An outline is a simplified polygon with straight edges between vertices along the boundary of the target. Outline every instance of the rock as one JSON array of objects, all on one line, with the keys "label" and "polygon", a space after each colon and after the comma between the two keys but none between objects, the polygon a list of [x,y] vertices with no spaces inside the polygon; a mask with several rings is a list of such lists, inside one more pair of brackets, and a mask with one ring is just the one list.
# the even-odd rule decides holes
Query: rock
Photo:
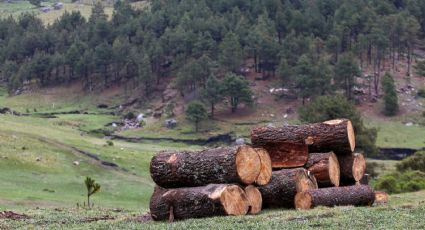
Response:
[{"label": "rock", "polygon": [[245,144],[245,140],[242,138],[237,138],[235,142],[236,145],[241,145]]},{"label": "rock", "polygon": [[37,157],[36,160],[37,162],[41,161],[41,157]]},{"label": "rock", "polygon": [[405,123],[405,126],[409,126],[407,127],[413,126],[413,123],[412,122],[409,122]]},{"label": "rock", "polygon": [[78,166],[79,166],[80,162],[79,161],[75,161],[74,160],[73,165]]},{"label": "rock", "polygon": [[177,125],[177,121],[174,119],[168,119],[166,120],[165,121],[165,126],[170,129],[172,129],[176,127]]},{"label": "rock", "polygon": [[284,114],[283,118],[286,119],[288,116],[288,114]]},{"label": "rock", "polygon": [[275,115],[274,114],[270,114],[270,117],[274,117]]},{"label": "rock", "polygon": [[138,115],[136,119],[137,119],[138,122],[140,122],[144,120],[145,116],[142,112],[141,114]]},{"label": "rock", "polygon": [[117,126],[117,124],[116,123],[112,123],[112,127],[116,128]]},{"label": "rock", "polygon": [[270,123],[266,126],[270,128],[276,127],[271,123]]}]

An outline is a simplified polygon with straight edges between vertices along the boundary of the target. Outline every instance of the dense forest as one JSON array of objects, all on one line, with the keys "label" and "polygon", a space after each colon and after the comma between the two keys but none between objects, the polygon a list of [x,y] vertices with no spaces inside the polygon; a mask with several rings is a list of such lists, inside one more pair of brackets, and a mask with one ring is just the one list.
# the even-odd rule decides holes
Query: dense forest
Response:
[{"label": "dense forest", "polygon": [[[254,60],[255,71],[280,79],[283,86],[296,89],[302,99],[326,94],[342,89],[347,98],[351,100],[356,77],[360,77],[362,68],[373,68],[374,75],[369,78],[369,94],[379,94],[382,73],[381,66],[389,62],[393,69],[396,61],[402,59],[409,63],[406,75],[411,73],[412,52],[425,30],[425,0],[324,0],[320,1],[300,0],[153,0],[147,9],[134,10],[128,2],[120,1],[115,4],[113,16],[109,20],[100,3],[94,6],[91,17],[87,20],[78,12],[66,13],[52,25],[44,26],[40,20],[31,14],[23,14],[16,21],[13,17],[0,19],[0,45],[1,81],[7,83],[10,93],[14,93],[26,82],[36,82],[42,86],[66,83],[81,79],[87,92],[102,90],[114,84],[126,84],[129,90],[138,90],[141,96],[149,97],[163,78],[174,77],[176,87],[183,94],[206,88],[213,94],[218,81],[227,76],[227,84],[243,84],[234,76],[242,74],[244,60]],[[212,104],[218,98],[211,98]]]}]

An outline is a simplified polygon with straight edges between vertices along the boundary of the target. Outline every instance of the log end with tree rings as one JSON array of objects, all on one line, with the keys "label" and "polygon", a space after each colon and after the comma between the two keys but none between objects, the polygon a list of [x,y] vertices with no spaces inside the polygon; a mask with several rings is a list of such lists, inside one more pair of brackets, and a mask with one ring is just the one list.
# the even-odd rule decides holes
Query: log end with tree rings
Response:
[{"label": "log end with tree rings", "polygon": [[306,163],[305,168],[309,170],[314,175],[317,180],[319,187],[330,187],[334,186],[338,187],[340,183],[340,167],[337,156],[332,152],[325,153],[310,153],[308,162]]},{"label": "log end with tree rings", "polygon": [[388,203],[389,199],[389,195],[385,192],[381,191],[375,191],[375,202],[379,204],[383,204]]},{"label": "log end with tree rings", "polygon": [[356,182],[361,180],[363,177],[365,173],[366,167],[366,161],[362,153],[354,153],[353,156],[354,157],[352,169],[353,175],[353,177]]},{"label": "log end with tree rings", "polygon": [[294,200],[295,205],[296,209],[311,209],[312,207],[312,198],[310,194],[304,191],[305,192],[298,192],[295,197]]},{"label": "log end with tree rings", "polygon": [[266,185],[270,181],[272,174],[272,166],[270,157],[267,151],[263,148],[255,148],[260,160],[261,166],[260,172],[257,178],[255,183],[258,185]]},{"label": "log end with tree rings", "polygon": [[307,191],[313,189],[317,189],[318,187],[318,185],[315,177],[312,173],[307,170],[301,170],[297,172],[295,177],[296,185],[296,191],[299,192]]},{"label": "log end with tree rings", "polygon": [[220,202],[222,205],[227,215],[232,215],[236,216],[241,215],[246,215],[249,209],[249,201],[245,193],[239,186],[235,185],[230,185],[225,187],[223,191],[220,194]]},{"label": "log end with tree rings", "polygon": [[250,184],[254,183],[257,179],[261,171],[261,161],[259,156],[256,150],[250,146],[244,145],[238,148],[236,155],[236,170],[239,177],[242,183],[246,184]]},{"label": "log end with tree rings", "polygon": [[248,199],[250,208],[249,209],[249,214],[258,214],[260,211],[261,213],[262,205],[262,196],[259,190],[255,186],[251,185],[249,185],[244,189],[247,199]]}]

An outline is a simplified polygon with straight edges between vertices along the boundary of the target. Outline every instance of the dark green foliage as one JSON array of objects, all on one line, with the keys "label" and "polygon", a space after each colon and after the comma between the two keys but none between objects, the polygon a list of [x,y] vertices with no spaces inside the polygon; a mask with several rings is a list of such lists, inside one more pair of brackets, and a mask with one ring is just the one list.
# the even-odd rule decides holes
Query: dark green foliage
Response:
[{"label": "dark green foliage", "polygon": [[114,145],[113,141],[109,140],[106,141],[106,142],[108,146],[114,146]]},{"label": "dark green foliage", "polygon": [[214,76],[212,76],[207,80],[205,88],[202,93],[202,100],[210,104],[211,112],[211,117],[214,117],[214,113],[215,105],[223,100],[224,96],[223,94],[224,88],[221,82],[217,80]]},{"label": "dark green foliage", "polygon": [[94,194],[100,191],[101,186],[97,183],[92,178],[88,177],[87,176],[84,182],[87,190],[87,203],[89,208],[91,207],[90,202],[90,197]]},{"label": "dark green foliage", "polygon": [[304,122],[319,122],[333,119],[342,118],[346,118],[351,120],[353,124],[355,130],[356,138],[356,147],[360,148],[364,151],[366,156],[372,156],[377,154],[378,150],[376,146],[376,142],[377,130],[374,128],[366,128],[361,117],[360,113],[356,110],[355,106],[344,97],[340,96],[321,96],[312,101],[311,103],[299,109],[300,120]]},{"label": "dark green foliage", "polygon": [[388,73],[386,73],[382,81],[382,86],[384,93],[384,114],[388,116],[391,116],[396,114],[398,110],[398,99],[394,81],[393,77]]},{"label": "dark green foliage", "polygon": [[240,103],[244,103],[249,106],[252,102],[252,92],[249,86],[249,82],[240,76],[231,73],[227,75],[223,81],[223,87],[224,87],[223,91],[225,96],[229,99],[231,110],[232,113],[236,111]]},{"label": "dark green foliage", "polygon": [[389,193],[398,193],[418,191],[418,190],[425,189],[425,179],[424,181],[425,172],[408,170],[403,172],[397,172],[385,175],[377,179],[375,186],[375,189],[385,191]]},{"label": "dark green foliage", "polygon": [[425,88],[421,88],[423,89],[419,89],[417,93],[418,96],[424,98],[425,98]]},{"label": "dark green foliage", "polygon": [[423,61],[418,61],[414,67],[416,71],[416,74],[420,76],[425,77],[425,60],[421,60]]},{"label": "dark green foliage", "polygon": [[195,131],[198,132],[199,124],[199,123],[207,118],[207,112],[204,106],[201,102],[196,101],[192,101],[194,102],[189,103],[186,111],[186,115],[187,119],[195,124]]},{"label": "dark green foliage", "polygon": [[124,115],[124,119],[128,119],[131,120],[136,118],[136,115],[132,112],[131,111],[129,112],[128,113]]},{"label": "dark green foliage", "polygon": [[41,0],[29,0],[30,3],[35,6],[40,7],[41,5]]},{"label": "dark green foliage", "polygon": [[340,58],[335,67],[335,79],[337,83],[340,88],[345,90],[347,99],[351,100],[352,98],[352,90],[355,85],[355,78],[359,76],[360,76],[360,70],[357,64],[356,64],[352,55],[345,55]]},{"label": "dark green foliage", "polygon": [[415,170],[421,171],[425,173],[425,151],[419,151],[415,153],[415,154],[404,159],[399,163],[396,166],[398,171]]}]

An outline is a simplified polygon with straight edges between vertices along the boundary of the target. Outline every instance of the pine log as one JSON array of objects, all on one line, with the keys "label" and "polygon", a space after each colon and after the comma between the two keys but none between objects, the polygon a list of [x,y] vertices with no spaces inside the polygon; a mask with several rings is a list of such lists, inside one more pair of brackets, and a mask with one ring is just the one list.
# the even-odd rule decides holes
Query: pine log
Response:
[{"label": "pine log", "polygon": [[181,188],[167,189],[156,187],[150,201],[150,211],[151,215],[154,220],[181,219],[206,217],[224,215],[245,215],[249,209],[249,202],[244,191],[238,185],[215,184],[211,184],[206,186],[198,187]]},{"label": "pine log", "polygon": [[304,144],[284,143],[269,143],[261,146],[256,144],[255,147],[261,147],[267,150],[271,159],[272,168],[288,168],[301,167],[307,162],[308,158],[308,146]]},{"label": "pine log", "polygon": [[336,119],[319,123],[300,125],[290,125],[278,128],[274,127],[264,127],[256,128],[251,131],[251,142],[256,147],[264,147],[269,153],[273,161],[274,152],[269,150],[267,146],[271,144],[279,144],[286,143],[290,148],[289,144],[299,144],[297,145],[307,144],[310,152],[326,152],[333,151],[338,154],[341,153],[353,152],[355,147],[355,139],[354,130],[351,121],[347,119]]},{"label": "pine log", "polygon": [[326,153],[310,153],[308,161],[304,167],[312,173],[313,173],[317,181],[319,188],[339,186],[340,178],[340,167],[336,155],[332,152],[328,152]]},{"label": "pine log", "polygon": [[260,211],[261,213],[262,205],[262,197],[260,191],[256,187],[252,185],[248,185],[244,190],[247,198],[249,202],[249,214],[258,214]]},{"label": "pine log", "polygon": [[296,194],[295,199],[295,207],[298,209],[310,209],[319,206],[327,206],[331,207],[336,206],[350,205],[359,206],[369,206],[373,204],[375,200],[375,194],[372,188],[366,185],[355,185],[357,186],[337,187],[333,187],[310,190],[302,192]]},{"label": "pine log", "polygon": [[260,172],[255,182],[258,185],[264,185],[268,184],[271,178],[272,170],[271,160],[269,155],[267,151],[265,149],[261,148],[255,148],[256,151],[260,159],[261,165]]},{"label": "pine log", "polygon": [[352,185],[357,184],[361,180],[365,173],[366,167],[366,163],[365,159],[363,155],[359,153],[353,153],[351,154],[342,154],[337,156],[339,161],[341,176],[341,185]]},{"label": "pine log", "polygon": [[380,191],[375,191],[375,199],[376,203],[383,204],[388,202],[389,200],[389,196],[386,192]]},{"label": "pine log", "polygon": [[271,181],[266,185],[257,187],[261,193],[263,201],[263,208],[294,208],[294,198],[297,192],[306,191],[312,189],[317,189],[317,183],[312,175],[308,171],[303,168],[295,168],[293,169],[282,169],[278,171],[273,171]]},{"label": "pine log", "polygon": [[253,184],[257,179],[261,170],[261,164],[260,159],[257,153],[253,148],[245,145],[234,147],[225,147],[205,150],[197,152],[190,152],[184,151],[180,152],[172,151],[166,151],[160,152],[153,157],[151,163],[150,168],[151,176],[155,183],[164,188],[189,187],[201,186],[213,183],[225,183]]}]

